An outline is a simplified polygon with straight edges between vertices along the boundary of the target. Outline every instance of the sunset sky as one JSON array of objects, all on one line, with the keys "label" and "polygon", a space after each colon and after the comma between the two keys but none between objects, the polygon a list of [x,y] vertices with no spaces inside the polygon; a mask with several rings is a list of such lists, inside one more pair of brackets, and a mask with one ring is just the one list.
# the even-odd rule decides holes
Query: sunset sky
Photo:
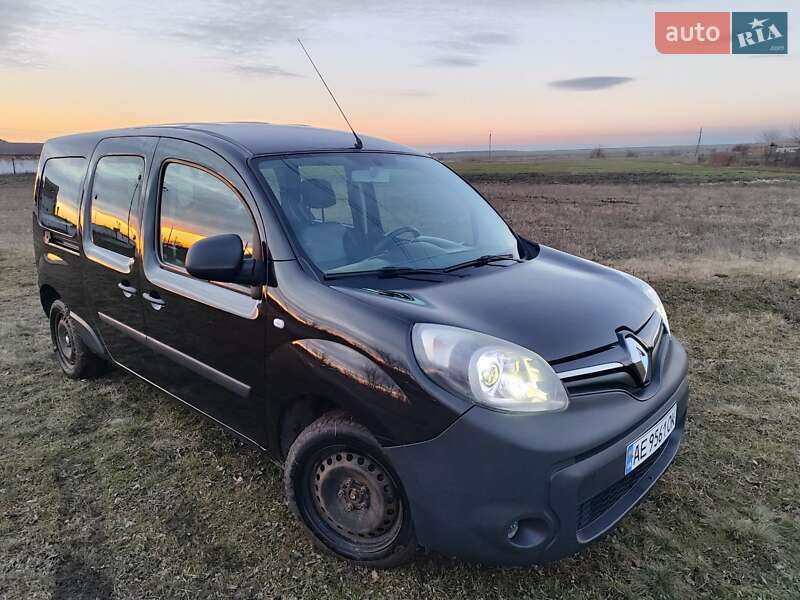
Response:
[{"label": "sunset sky", "polygon": [[377,1],[159,2],[142,9],[132,2],[47,2],[27,0],[0,0],[0,138],[15,141],[39,141],[66,133],[123,126],[186,121],[247,120],[306,124],[341,129],[344,125],[295,40],[301,37],[358,130],[427,150],[483,148],[492,129],[496,148],[527,148],[691,144],[702,124],[709,144],[754,141],[765,128],[787,130],[800,122],[799,2],[771,1],[767,10],[789,12],[788,56],[660,55],[653,44],[655,10],[756,11],[763,2],[632,2],[529,2]]}]

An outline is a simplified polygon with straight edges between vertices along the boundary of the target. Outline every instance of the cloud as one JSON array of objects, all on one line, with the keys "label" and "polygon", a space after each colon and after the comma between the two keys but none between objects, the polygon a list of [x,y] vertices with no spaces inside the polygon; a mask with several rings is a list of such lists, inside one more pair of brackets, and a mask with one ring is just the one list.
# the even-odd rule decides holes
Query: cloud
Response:
[{"label": "cloud", "polygon": [[512,45],[516,42],[514,37],[507,33],[494,31],[486,31],[460,34],[445,40],[433,42],[432,45],[443,53],[431,58],[427,63],[434,66],[449,67],[474,67],[481,64],[481,60],[493,47],[508,46]]},{"label": "cloud", "polygon": [[243,75],[270,77],[287,77],[306,72],[296,65],[294,58],[278,59],[297,54],[295,39],[299,37],[308,42],[312,52],[315,40],[326,39],[341,33],[352,23],[356,30],[368,20],[404,19],[409,22],[441,22],[439,40],[425,44],[434,49],[424,64],[448,68],[474,67],[486,60],[487,54],[516,42],[500,25],[486,25],[497,12],[495,6],[466,7],[456,0],[443,0],[438,4],[423,0],[406,0],[402,7],[387,11],[386,5],[369,0],[347,0],[337,5],[335,14],[330,13],[330,4],[321,0],[309,0],[299,3],[294,0],[209,0],[199,3],[192,0],[175,0],[150,6],[114,0],[49,0],[46,10],[35,0],[0,0],[0,65],[28,65],[47,59],[54,67],[60,58],[50,47],[42,49],[41,40],[56,34],[80,32],[82,39],[90,40],[94,31],[112,32],[119,31],[130,37],[145,40],[159,38],[176,44],[199,61],[209,61]]},{"label": "cloud", "polygon": [[242,64],[240,65],[236,65],[232,68],[238,72],[247,75],[270,77],[278,77],[301,78],[306,76],[289,71],[281,67],[274,65],[252,65]]},{"label": "cloud", "polygon": [[487,19],[497,11],[491,6],[465,7],[456,0],[444,0],[438,5],[425,0],[409,0],[389,14],[384,4],[370,0],[347,0],[337,5],[335,15],[330,12],[330,4],[321,0],[309,0],[299,3],[294,0],[209,0],[199,3],[192,0],[177,0],[150,6],[114,0],[50,0],[45,11],[37,0],[0,0],[0,65],[30,65],[44,58],[57,63],[59,56],[41,47],[40,40],[54,33],[80,32],[84,39],[90,39],[93,30],[116,31],[145,40],[157,38],[175,43],[199,61],[207,60],[243,75],[270,77],[287,77],[306,72],[294,66],[295,62],[281,64],[277,56],[295,56],[285,48],[291,45],[296,54],[296,38],[301,37],[313,49],[314,41],[340,33],[344,23],[353,23],[357,31],[365,19],[405,19],[410,22],[436,21],[445,16],[449,17],[442,25],[439,41],[426,44],[434,49],[431,61],[424,59],[425,64],[449,68],[474,67],[481,63],[489,52],[514,43],[514,38],[499,27],[486,26]]},{"label": "cloud", "polygon": [[553,81],[549,82],[549,86],[572,91],[590,91],[606,89],[628,83],[635,80],[631,77],[605,76],[593,76]]},{"label": "cloud", "polygon": [[148,7],[132,26],[140,36],[156,37],[179,45],[183,52],[192,53],[197,59],[216,63],[220,68],[249,77],[296,78],[307,76],[303,70],[298,72],[276,61],[276,55],[290,45],[294,55],[301,56],[296,38],[313,39],[311,33],[317,30],[328,15],[327,6],[316,0],[306,3],[296,3],[289,0],[208,0],[200,3],[189,0],[174,0],[156,8]]},{"label": "cloud", "polygon": [[28,0],[0,0],[0,54],[0,65],[13,68],[39,66],[39,56],[34,45],[29,40],[35,36],[29,35],[30,31],[35,28],[41,18],[42,9]]},{"label": "cloud", "polygon": [[440,56],[434,57],[427,63],[434,66],[449,67],[474,67],[479,65],[481,63],[476,59],[471,57],[455,55],[444,55]]},{"label": "cloud", "polygon": [[485,51],[487,47],[496,46],[513,45],[514,39],[511,35],[500,32],[481,32],[479,33],[463,34],[435,44],[443,49],[459,53],[475,55]]}]

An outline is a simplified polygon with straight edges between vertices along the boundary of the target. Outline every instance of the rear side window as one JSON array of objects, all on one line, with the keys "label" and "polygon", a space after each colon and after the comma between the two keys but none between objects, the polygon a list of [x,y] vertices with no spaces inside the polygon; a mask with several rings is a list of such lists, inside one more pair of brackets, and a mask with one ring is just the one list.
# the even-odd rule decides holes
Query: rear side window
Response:
[{"label": "rear side window", "polygon": [[140,190],[144,168],[144,160],[137,156],[106,156],[98,161],[93,181],[91,207],[92,242],[97,246],[107,249],[127,257],[133,257],[136,235],[131,226],[131,211],[137,194]]},{"label": "rear side window", "polygon": [[257,232],[252,215],[238,194],[221,179],[201,169],[178,163],[168,163],[163,176],[159,219],[161,260],[168,265],[184,268],[186,255],[192,244],[200,239],[220,234],[237,234],[242,239],[245,256],[252,256],[254,245],[257,241]]},{"label": "rear side window", "polygon": [[51,158],[46,162],[42,177],[38,211],[40,224],[45,227],[71,237],[76,235],[81,188],[86,168],[86,158]]}]

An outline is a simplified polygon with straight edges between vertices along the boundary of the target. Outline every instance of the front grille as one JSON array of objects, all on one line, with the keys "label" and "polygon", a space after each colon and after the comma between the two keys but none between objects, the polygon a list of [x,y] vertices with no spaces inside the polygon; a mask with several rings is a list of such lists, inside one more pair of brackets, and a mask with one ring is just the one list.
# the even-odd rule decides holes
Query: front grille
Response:
[{"label": "front grille", "polygon": [[577,530],[583,529],[612,508],[622,497],[632,489],[634,485],[646,475],[650,468],[661,455],[667,445],[665,443],[657,452],[649,457],[633,471],[607,488],[581,504],[578,508],[577,521]]}]

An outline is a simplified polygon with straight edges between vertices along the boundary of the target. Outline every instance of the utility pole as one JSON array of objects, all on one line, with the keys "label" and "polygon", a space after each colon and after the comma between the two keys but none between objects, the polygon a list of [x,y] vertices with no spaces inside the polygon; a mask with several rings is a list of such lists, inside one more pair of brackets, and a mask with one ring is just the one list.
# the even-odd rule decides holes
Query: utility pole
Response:
[{"label": "utility pole", "polygon": [[492,132],[490,129],[489,134],[489,146],[488,144],[489,152],[489,161],[493,160],[492,159]]},{"label": "utility pole", "polygon": [[702,138],[703,128],[702,126],[700,127],[698,138],[695,153],[695,159],[697,159]]}]

